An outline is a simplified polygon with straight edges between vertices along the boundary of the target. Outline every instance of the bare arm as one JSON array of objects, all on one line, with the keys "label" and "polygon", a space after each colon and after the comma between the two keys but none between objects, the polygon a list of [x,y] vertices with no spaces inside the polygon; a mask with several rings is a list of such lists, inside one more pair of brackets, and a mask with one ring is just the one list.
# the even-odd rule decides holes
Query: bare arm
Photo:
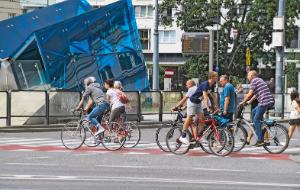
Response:
[{"label": "bare arm", "polygon": [[253,90],[250,90],[248,93],[249,94],[245,94],[247,95],[243,98],[245,99],[239,104],[245,104],[248,100],[252,99],[251,98],[254,94]]},{"label": "bare arm", "polygon": [[231,97],[227,96],[226,95],[224,103],[224,107],[223,114],[226,115],[227,113],[228,107],[230,102],[230,98]]},{"label": "bare arm", "polygon": [[173,109],[172,107],[172,110],[176,110],[177,108],[182,106],[186,101],[186,100],[189,98],[185,96],[185,97],[182,98],[177,104]]}]

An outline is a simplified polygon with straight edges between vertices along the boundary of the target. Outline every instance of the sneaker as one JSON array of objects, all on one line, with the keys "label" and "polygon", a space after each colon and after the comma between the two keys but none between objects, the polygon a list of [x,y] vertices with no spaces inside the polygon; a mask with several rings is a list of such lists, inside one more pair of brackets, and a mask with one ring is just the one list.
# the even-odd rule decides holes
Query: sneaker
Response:
[{"label": "sneaker", "polygon": [[102,128],[101,125],[98,129],[98,131],[93,135],[97,136],[103,132],[104,132],[104,128]]},{"label": "sneaker", "polygon": [[189,145],[190,143],[186,137],[184,137],[180,136],[179,141],[184,144]]},{"label": "sneaker", "polygon": [[257,143],[253,146],[259,147],[264,145],[266,144],[262,141],[257,141]]}]

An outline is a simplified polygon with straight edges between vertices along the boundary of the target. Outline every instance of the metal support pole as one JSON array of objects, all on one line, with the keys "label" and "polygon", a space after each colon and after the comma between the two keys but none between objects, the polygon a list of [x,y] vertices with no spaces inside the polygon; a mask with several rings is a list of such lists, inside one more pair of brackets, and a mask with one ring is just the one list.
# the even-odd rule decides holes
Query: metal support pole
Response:
[{"label": "metal support pole", "polygon": [[153,54],[153,90],[159,90],[159,55],[159,41],[158,24],[158,0],[155,0],[155,6],[154,23],[154,32],[153,37],[154,35]]},{"label": "metal support pole", "polygon": [[159,92],[160,97],[159,112],[159,121],[162,122],[163,118],[163,97],[162,92]]},{"label": "metal support pole", "polygon": [[[277,94],[281,94],[282,96],[282,102],[279,107],[279,110],[281,110],[281,118],[285,117],[284,116],[284,76],[283,69],[284,65],[283,63],[284,51],[284,47],[282,46],[276,48],[276,63],[275,82],[276,86],[275,89],[275,93]],[[278,12],[278,16],[283,16],[284,18],[285,12],[285,0],[279,0]],[[283,29],[283,40],[285,37],[285,33]]]},{"label": "metal support pole", "polygon": [[8,91],[7,94],[7,115],[6,122],[6,126],[11,126],[11,91]]},{"label": "metal support pole", "polygon": [[45,91],[45,95],[46,103],[45,101],[46,106],[45,104],[46,108],[46,124],[49,125],[50,123],[50,105],[49,92],[47,91]]},{"label": "metal support pole", "polygon": [[214,55],[214,51],[213,53],[214,49],[213,47],[214,45],[214,34],[212,28],[209,32],[209,38],[210,36],[209,41],[209,72],[213,71],[213,67]]}]

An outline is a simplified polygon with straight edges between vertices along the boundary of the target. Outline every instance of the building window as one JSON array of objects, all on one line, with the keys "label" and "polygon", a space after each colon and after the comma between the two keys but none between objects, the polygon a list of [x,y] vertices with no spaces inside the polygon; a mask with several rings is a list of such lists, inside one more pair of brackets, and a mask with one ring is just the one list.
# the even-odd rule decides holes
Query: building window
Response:
[{"label": "building window", "polygon": [[299,36],[299,32],[300,28],[296,27],[293,29],[292,36],[291,35],[292,39],[290,42],[290,44],[287,44],[287,48],[291,48],[295,49],[300,48],[299,43],[300,43]]},{"label": "building window", "polygon": [[159,39],[160,43],[176,43],[176,31],[174,30],[162,30],[160,31],[159,32]]},{"label": "building window", "polygon": [[8,18],[12,18],[16,16],[16,13],[8,13]]},{"label": "building window", "polygon": [[151,33],[149,29],[140,29],[139,31],[140,41],[141,39],[142,49],[145,50],[150,50],[151,45],[150,42],[150,38],[151,34],[149,33]]},{"label": "building window", "polygon": [[151,6],[137,6],[133,7],[135,8],[135,16],[138,17],[152,17],[153,15],[153,7]]},{"label": "building window", "polygon": [[105,80],[109,79],[114,78],[114,75],[113,74],[110,66],[107,66],[102,69],[100,70],[102,71],[98,71],[99,73],[99,75],[103,82],[105,82]]}]

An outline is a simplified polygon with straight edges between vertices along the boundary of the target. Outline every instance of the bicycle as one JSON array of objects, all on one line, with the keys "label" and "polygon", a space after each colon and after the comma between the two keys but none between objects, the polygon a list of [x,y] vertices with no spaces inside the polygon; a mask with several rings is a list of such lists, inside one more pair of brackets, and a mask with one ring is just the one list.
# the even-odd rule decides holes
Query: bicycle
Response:
[{"label": "bicycle", "polygon": [[183,118],[185,118],[184,114],[182,109],[178,109],[177,115],[175,120],[167,123],[165,123],[158,128],[157,129],[155,135],[155,140],[157,145],[162,151],[166,152],[170,152],[170,151],[166,145],[164,147],[160,141],[161,138],[165,143],[166,137],[166,132],[162,134],[162,130],[166,129],[169,130],[169,128],[173,128],[177,126],[178,126],[182,127],[183,123]]},{"label": "bicycle", "polygon": [[[282,125],[278,124],[276,120],[268,119],[263,119],[265,120],[261,121],[262,126],[261,126],[263,138],[264,138],[264,143],[263,148],[268,152],[274,154],[279,154],[283,152],[288,147],[289,143],[288,132],[286,128]],[[243,115],[245,106],[239,104],[237,114],[236,125],[242,128],[246,131],[246,129],[242,126],[247,126],[254,136],[254,137],[257,143],[258,139],[258,138],[256,134],[255,129],[254,123],[253,123],[248,120],[244,119]],[[247,137],[243,140],[244,142],[240,148],[240,151],[247,143]],[[275,108],[270,108],[266,110],[268,114],[269,109],[270,110]],[[247,135],[248,137],[248,132]]]},{"label": "bicycle", "polygon": [[[136,124],[135,123],[126,121],[127,122],[122,122],[120,117],[118,118],[117,118],[115,122],[112,123],[118,123],[120,128],[120,130],[125,138],[125,141],[123,147],[126,148],[133,148],[138,145],[139,142],[141,137],[141,134],[139,126]],[[109,126],[109,123],[110,111],[107,111],[103,116],[102,121],[102,125]]]},{"label": "bicycle", "polygon": [[[206,119],[200,122],[205,123],[205,127],[199,134],[195,134],[190,131],[193,126],[189,126],[189,130],[187,130],[187,137],[192,144],[188,145],[184,144],[179,141],[179,138],[182,134],[182,128],[178,126],[170,129],[166,136],[166,143],[168,148],[172,153],[180,155],[185,154],[192,148],[196,146],[200,146],[202,150],[208,153],[212,153],[218,156],[225,156],[229,155],[232,151],[234,146],[234,139],[232,134],[225,128],[219,128],[217,123],[214,118],[214,114],[206,114]],[[210,152],[206,151],[206,149],[201,142],[206,137],[208,142],[208,147]],[[194,138],[194,142],[191,142],[191,138]]]},{"label": "bicycle", "polygon": [[[77,121],[71,121],[65,124],[61,131],[61,140],[64,146],[68,149],[75,150],[81,147],[84,143],[89,146],[97,146],[101,143],[105,149],[113,151],[118,150],[123,147],[124,143],[125,143],[125,139],[120,128],[118,123],[114,122],[112,124],[111,130],[105,125],[101,125],[105,129],[101,134],[95,135],[91,127],[93,127],[84,114],[83,115],[81,110],[80,113],[81,118]],[[88,142],[91,137],[94,140],[93,145],[89,144],[92,142]],[[90,138],[87,138],[87,134],[90,137]]]}]

